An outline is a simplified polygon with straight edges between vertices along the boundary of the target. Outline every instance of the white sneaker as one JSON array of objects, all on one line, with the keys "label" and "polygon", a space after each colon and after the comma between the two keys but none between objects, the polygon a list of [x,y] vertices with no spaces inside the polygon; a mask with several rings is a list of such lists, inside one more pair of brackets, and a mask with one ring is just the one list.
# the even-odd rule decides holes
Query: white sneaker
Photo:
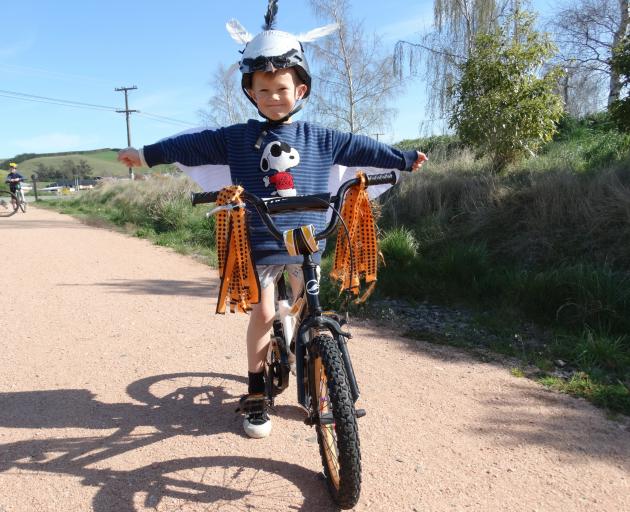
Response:
[{"label": "white sneaker", "polygon": [[241,398],[239,404],[239,410],[245,414],[243,425],[246,434],[250,437],[258,439],[268,437],[272,429],[271,420],[268,415],[266,402],[263,394],[255,394],[251,395],[246,395]]},{"label": "white sneaker", "polygon": [[243,427],[246,433],[249,437],[259,439],[268,437],[270,435],[272,428],[271,420],[266,411],[258,413],[251,413],[246,416],[243,422]]}]

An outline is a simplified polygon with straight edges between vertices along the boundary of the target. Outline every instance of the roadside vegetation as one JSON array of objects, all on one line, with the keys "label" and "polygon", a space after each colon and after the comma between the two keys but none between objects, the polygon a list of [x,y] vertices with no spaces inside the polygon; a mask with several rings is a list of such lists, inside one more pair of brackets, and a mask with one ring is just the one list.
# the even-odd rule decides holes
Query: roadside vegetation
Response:
[{"label": "roadside vegetation", "polygon": [[[423,172],[408,176],[381,199],[378,206],[381,247],[386,263],[379,271],[379,283],[371,303],[387,297],[413,302],[428,301],[471,309],[480,328],[496,334],[490,350],[520,359],[522,366],[513,370],[513,374],[532,374],[525,368],[537,367],[536,377],[546,386],[586,398],[615,412],[630,414],[630,262],[630,136],[617,132],[604,114],[578,120],[564,119],[557,134],[539,156],[510,166],[504,173],[496,174],[490,161],[476,158],[456,137],[444,136],[401,142],[402,147],[423,147],[432,157]],[[190,206],[189,194],[197,187],[185,177],[156,176],[146,181],[106,182],[78,197],[52,203],[61,211],[97,222],[115,225],[129,233],[188,254],[200,255],[207,263],[215,264],[213,221],[205,219],[206,208]],[[519,328],[529,321],[540,327],[541,337],[524,339]],[[474,349],[474,338],[450,340],[432,337],[432,341]],[[342,301],[331,282],[324,283],[324,296],[335,307]],[[408,332],[421,340],[424,333]],[[322,266],[330,267],[330,254]]]}]

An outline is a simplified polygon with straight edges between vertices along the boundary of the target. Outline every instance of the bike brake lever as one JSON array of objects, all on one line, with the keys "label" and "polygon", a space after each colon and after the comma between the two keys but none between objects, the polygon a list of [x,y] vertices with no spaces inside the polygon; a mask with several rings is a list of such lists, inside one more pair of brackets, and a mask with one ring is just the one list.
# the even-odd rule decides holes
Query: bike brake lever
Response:
[{"label": "bike brake lever", "polygon": [[239,203],[233,204],[229,203],[231,204],[217,206],[208,212],[206,214],[206,218],[209,218],[214,215],[220,211],[228,210],[232,210],[238,208],[244,207],[246,203]]}]

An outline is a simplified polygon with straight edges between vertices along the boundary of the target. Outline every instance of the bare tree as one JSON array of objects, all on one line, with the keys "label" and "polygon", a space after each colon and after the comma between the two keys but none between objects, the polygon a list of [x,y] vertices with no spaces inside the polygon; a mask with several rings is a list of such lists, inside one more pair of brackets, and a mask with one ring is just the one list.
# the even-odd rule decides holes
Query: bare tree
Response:
[{"label": "bare tree", "polygon": [[412,75],[422,73],[427,81],[428,110],[442,117],[450,111],[451,97],[449,92],[454,84],[458,83],[461,76],[461,65],[468,59],[474,46],[475,36],[480,33],[485,33],[498,24],[500,18],[510,10],[515,11],[519,8],[520,0],[434,0],[434,30],[421,36],[418,42],[398,41],[395,48],[394,57],[395,71],[401,79],[407,68]]},{"label": "bare tree", "polygon": [[339,26],[339,30],[312,46],[314,57],[313,66],[316,70],[312,95],[311,117],[327,125],[355,133],[371,134],[387,126],[394,113],[393,109],[388,106],[389,101],[401,90],[401,84],[392,78],[392,57],[384,55],[379,41],[375,36],[367,37],[361,24],[349,18],[349,0],[311,0],[313,11],[319,17],[327,21],[336,22]]},{"label": "bare tree", "polygon": [[578,0],[559,9],[553,17],[551,23],[564,65],[569,73],[590,73],[600,80],[607,82],[607,105],[620,98],[621,85],[618,74],[611,69],[610,62],[613,50],[628,32],[629,0]]},{"label": "bare tree", "polygon": [[241,76],[236,65],[226,69],[223,64],[219,64],[213,76],[211,83],[213,94],[208,103],[208,108],[198,112],[204,123],[214,127],[225,126],[245,122],[250,118],[257,117],[255,109],[245,96],[241,88],[240,81]]}]

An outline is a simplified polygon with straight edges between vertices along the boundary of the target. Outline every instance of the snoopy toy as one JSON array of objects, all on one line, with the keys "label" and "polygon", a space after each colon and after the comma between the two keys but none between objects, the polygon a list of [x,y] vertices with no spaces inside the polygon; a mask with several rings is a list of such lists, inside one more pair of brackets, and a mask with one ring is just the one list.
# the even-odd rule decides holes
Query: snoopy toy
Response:
[{"label": "snoopy toy", "polygon": [[270,194],[284,197],[289,197],[296,196],[297,192],[294,186],[294,181],[289,169],[297,166],[300,162],[299,152],[284,142],[275,141],[268,144],[264,149],[260,163],[260,167],[263,172],[275,171],[275,173],[262,178],[266,188],[272,183],[277,189]]}]

